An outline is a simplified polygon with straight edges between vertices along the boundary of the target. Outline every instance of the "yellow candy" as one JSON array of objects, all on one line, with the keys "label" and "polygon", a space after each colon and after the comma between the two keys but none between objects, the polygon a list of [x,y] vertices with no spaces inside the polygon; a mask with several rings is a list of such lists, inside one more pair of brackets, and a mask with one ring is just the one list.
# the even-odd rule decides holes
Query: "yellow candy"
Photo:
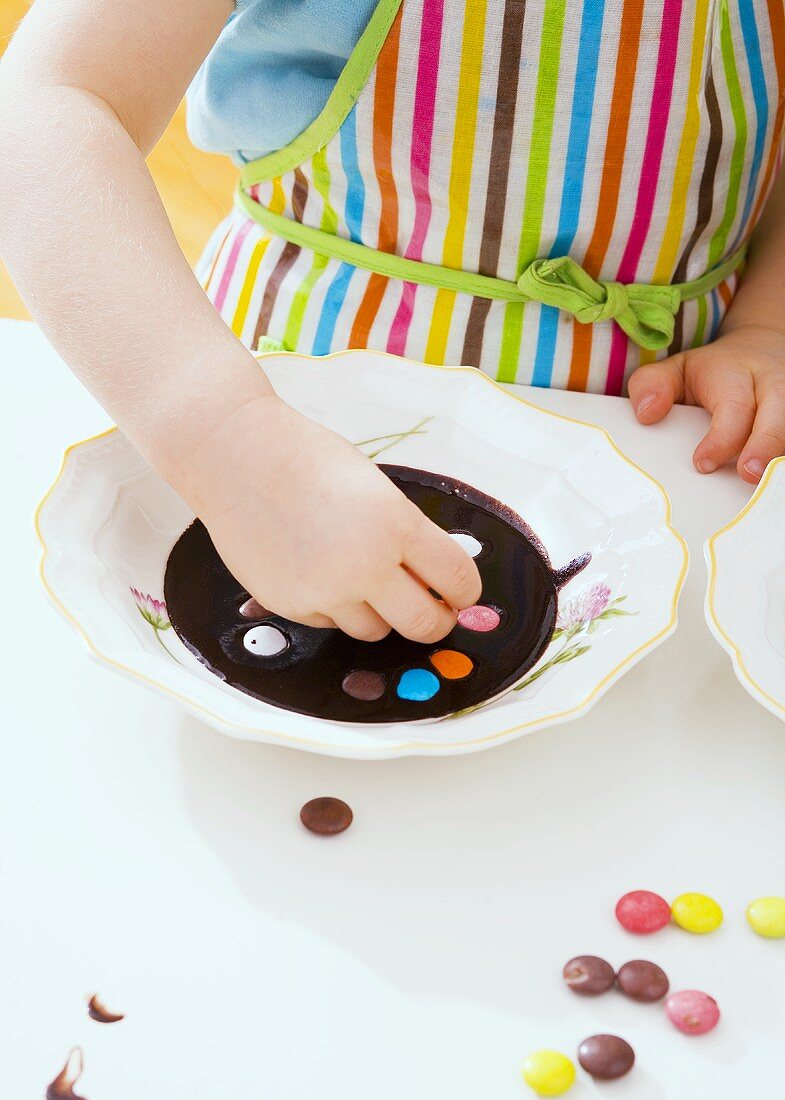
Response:
[{"label": "yellow candy", "polygon": [[541,1096],[548,1097],[560,1096],[574,1084],[576,1072],[574,1064],[563,1054],[550,1050],[542,1050],[529,1055],[524,1062],[523,1077],[527,1084]]},{"label": "yellow candy", "polygon": [[785,898],[772,896],[757,899],[750,904],[747,909],[747,918],[750,925],[757,934],[769,938],[777,938],[785,936]]},{"label": "yellow candy", "polygon": [[717,902],[705,895],[697,893],[687,893],[678,897],[672,904],[672,915],[674,920],[681,928],[692,933],[701,934],[710,933],[719,927],[723,919],[722,909]]}]

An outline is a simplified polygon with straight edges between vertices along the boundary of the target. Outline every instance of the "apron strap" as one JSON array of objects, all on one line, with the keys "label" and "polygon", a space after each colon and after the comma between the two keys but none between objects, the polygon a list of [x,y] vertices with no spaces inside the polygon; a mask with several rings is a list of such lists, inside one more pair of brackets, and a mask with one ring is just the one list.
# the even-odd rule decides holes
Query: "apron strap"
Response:
[{"label": "apron strap", "polygon": [[239,186],[235,202],[249,216],[271,234],[313,252],[393,279],[450,290],[479,298],[519,302],[537,302],[555,307],[574,316],[580,323],[589,324],[612,320],[640,347],[653,351],[667,347],[673,339],[676,315],[683,302],[699,298],[717,287],[742,265],[746,254],[746,244],[698,279],[680,284],[654,285],[596,280],[570,257],[534,260],[515,282],[456,270],[383,252],[277,214],[253,199]]}]

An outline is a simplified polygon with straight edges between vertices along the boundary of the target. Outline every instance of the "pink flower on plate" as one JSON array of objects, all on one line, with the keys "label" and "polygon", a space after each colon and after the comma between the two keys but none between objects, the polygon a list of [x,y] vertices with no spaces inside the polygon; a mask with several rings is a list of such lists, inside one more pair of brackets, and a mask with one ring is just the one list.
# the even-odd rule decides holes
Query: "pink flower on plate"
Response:
[{"label": "pink flower on plate", "polygon": [[165,602],[143,593],[132,586],[130,590],[141,616],[157,631],[170,629],[170,623]]},{"label": "pink flower on plate", "polygon": [[605,612],[610,602],[611,590],[607,585],[601,582],[597,582],[568,601],[560,608],[557,620],[556,629],[562,631],[583,624],[590,623]]}]

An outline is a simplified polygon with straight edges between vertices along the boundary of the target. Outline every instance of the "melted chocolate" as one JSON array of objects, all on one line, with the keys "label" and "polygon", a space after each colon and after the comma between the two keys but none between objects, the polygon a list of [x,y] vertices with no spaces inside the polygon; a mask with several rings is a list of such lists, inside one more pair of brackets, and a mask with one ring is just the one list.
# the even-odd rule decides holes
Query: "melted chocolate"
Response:
[{"label": "melted chocolate", "polygon": [[83,1059],[82,1052],[78,1047],[71,1052],[65,1065],[59,1074],[49,1085],[46,1092],[46,1100],[86,1100],[83,1096],[74,1092],[74,1086],[79,1080],[82,1074],[83,1066]]},{"label": "melted chocolate", "polygon": [[[221,561],[202,522],[196,520],[179,539],[168,558],[165,580],[165,598],[172,626],[188,648],[219,678],[249,695],[282,708],[329,720],[366,723],[399,722],[438,718],[490,700],[519,681],[538,660],[551,640],[556,620],[558,589],[590,561],[589,554],[555,573],[539,539],[515,512],[470,486],[449,477],[402,467],[379,467],[431,520],[447,531],[470,534],[483,544],[475,560],[484,582],[481,603],[499,612],[500,626],[485,633],[457,626],[435,646],[412,642],[393,632],[380,642],[368,643],[355,640],[339,631],[308,628],[271,614],[262,620],[282,631],[290,643],[283,652],[269,657],[258,657],[243,646],[243,635],[260,621],[246,618],[248,595]],[[474,667],[466,678],[440,681],[440,688],[432,698],[422,701],[399,698],[396,689],[402,673],[413,667],[435,672],[429,656],[446,648],[468,655]],[[352,672],[380,673],[386,686],[382,697],[363,699],[342,689],[345,678]]]},{"label": "melted chocolate", "polygon": [[91,1018],[99,1023],[108,1024],[119,1022],[125,1018],[123,1014],[114,1014],[108,1011],[99,1000],[97,994],[92,996],[88,1004],[88,1013]]}]

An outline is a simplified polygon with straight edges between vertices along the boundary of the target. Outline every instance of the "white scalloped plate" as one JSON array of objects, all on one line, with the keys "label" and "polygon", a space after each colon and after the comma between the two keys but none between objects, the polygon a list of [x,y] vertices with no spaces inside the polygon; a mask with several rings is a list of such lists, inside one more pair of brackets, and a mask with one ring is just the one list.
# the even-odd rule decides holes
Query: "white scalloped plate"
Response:
[{"label": "white scalloped plate", "polygon": [[366,726],[324,722],[262,704],[224,684],[195,660],[169,628],[161,600],[165,565],[171,546],[193,517],[185,505],[116,430],[68,449],[58,478],[38,510],[38,528],[43,548],[41,576],[54,605],[76,626],[92,655],[103,663],[181,701],[189,711],[227,734],[334,755],[380,758],[414,754],[445,755],[479,750],[584,713],[624,672],[676,629],[678,599],[687,570],[687,548],[670,523],[670,504],[664,489],[621,453],[603,429],[536,409],[472,368],[434,368],[383,354],[351,352],[317,359],[293,355],[260,355],[278,393],[293,406],[355,442],[383,439],[363,448],[386,460],[452,475],[503,501],[522,515],[543,541],[556,568],[589,549],[593,562],[561,594],[560,631],[526,684],[472,713],[433,722]]},{"label": "white scalloped plate", "polygon": [[772,713],[785,721],[785,457],[770,464],[750,501],[734,519],[705,543],[705,554],[709,572],[705,609],[708,625],[719,643],[729,653],[737,677],[750,694]]}]

